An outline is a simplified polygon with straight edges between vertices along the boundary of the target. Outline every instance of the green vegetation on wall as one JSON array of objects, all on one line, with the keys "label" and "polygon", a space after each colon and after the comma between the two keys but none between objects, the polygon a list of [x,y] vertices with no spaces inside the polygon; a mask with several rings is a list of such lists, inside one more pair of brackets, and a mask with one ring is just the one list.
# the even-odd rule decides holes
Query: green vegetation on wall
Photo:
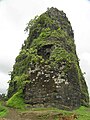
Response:
[{"label": "green vegetation on wall", "polygon": [[24,109],[25,105],[23,98],[22,90],[20,90],[14,94],[7,102],[7,106],[19,109]]}]

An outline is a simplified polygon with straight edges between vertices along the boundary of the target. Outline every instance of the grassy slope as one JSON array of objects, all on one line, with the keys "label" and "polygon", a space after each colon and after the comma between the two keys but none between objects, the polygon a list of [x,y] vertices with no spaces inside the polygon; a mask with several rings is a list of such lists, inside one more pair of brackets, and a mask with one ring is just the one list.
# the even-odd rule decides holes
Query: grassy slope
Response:
[{"label": "grassy slope", "polygon": [[4,117],[8,112],[8,109],[2,105],[2,102],[0,100],[0,117]]},{"label": "grassy slope", "polygon": [[17,109],[24,109],[25,105],[25,104],[22,97],[22,90],[20,90],[14,94],[7,102],[6,104],[9,108],[10,107]]},{"label": "grassy slope", "polygon": [[76,115],[77,113],[79,118],[77,119],[79,120],[90,120],[90,106],[89,108],[83,107],[80,108],[75,111]]}]

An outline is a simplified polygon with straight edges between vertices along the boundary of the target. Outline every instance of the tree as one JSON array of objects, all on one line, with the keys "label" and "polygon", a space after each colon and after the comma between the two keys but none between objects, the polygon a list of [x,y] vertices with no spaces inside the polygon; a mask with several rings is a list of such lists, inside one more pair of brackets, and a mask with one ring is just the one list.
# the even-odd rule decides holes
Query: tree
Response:
[{"label": "tree", "polygon": [[35,23],[38,17],[39,16],[35,16],[35,18],[30,20],[28,24],[27,22],[27,26],[24,31],[27,32],[29,32],[31,28]]}]

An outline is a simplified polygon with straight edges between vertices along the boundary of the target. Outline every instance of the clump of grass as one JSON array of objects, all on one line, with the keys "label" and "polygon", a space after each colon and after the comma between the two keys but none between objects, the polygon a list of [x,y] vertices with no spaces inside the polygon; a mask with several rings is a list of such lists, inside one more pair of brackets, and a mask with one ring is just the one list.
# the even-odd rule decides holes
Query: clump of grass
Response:
[{"label": "clump of grass", "polygon": [[90,120],[90,107],[86,107],[82,106],[78,109],[73,111],[78,115],[78,120]]},{"label": "clump of grass", "polygon": [[22,96],[22,91],[21,90],[17,92],[7,101],[6,105],[9,107],[13,107],[14,108],[23,110],[25,108],[25,104]]},{"label": "clump of grass", "polygon": [[0,103],[0,117],[3,117],[7,114],[8,110],[8,109],[1,104],[1,101]]}]

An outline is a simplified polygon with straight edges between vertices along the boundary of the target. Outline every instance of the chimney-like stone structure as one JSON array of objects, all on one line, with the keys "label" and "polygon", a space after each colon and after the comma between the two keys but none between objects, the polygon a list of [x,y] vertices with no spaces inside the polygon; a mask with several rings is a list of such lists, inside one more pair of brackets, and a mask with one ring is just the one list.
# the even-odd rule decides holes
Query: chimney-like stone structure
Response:
[{"label": "chimney-like stone structure", "polygon": [[36,17],[28,23],[26,30],[30,32],[29,33],[28,37],[25,41],[18,56],[16,57],[16,61],[13,67],[13,71],[11,73],[11,79],[9,85],[8,96],[9,98],[13,96],[17,91],[22,90],[22,96],[24,100],[24,102],[32,106],[33,107],[55,107],[61,109],[65,109],[70,110],[75,109],[81,106],[81,105],[88,106],[89,100],[89,98],[87,86],[84,78],[79,65],[79,61],[76,52],[76,47],[74,41],[74,35],[70,22],[63,11],[59,11],[57,8],[51,8],[49,9],[44,13],[38,17]]}]

